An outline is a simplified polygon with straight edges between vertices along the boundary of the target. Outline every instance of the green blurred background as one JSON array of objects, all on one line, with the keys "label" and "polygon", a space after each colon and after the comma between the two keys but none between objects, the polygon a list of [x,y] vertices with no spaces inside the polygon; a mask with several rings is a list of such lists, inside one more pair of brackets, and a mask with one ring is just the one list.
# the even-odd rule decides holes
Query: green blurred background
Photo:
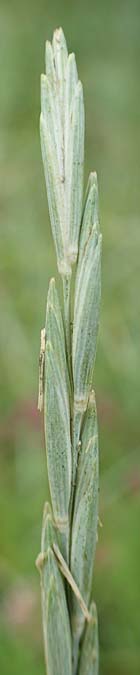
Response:
[{"label": "green blurred background", "polygon": [[100,515],[103,525],[99,535],[94,582],[94,595],[98,604],[101,648],[100,675],[138,675],[140,671],[140,539],[139,532],[140,508],[139,417],[140,393],[139,359],[140,321],[139,304],[139,277],[140,239],[139,228],[140,194],[139,188],[140,172],[140,4],[138,0],[75,0],[45,0],[35,1],[1,0],[0,9],[0,89],[1,113],[0,136],[1,171],[0,188],[1,228],[1,319],[0,344],[1,399],[0,508],[1,529],[0,585],[1,595],[0,620],[1,625],[0,672],[4,675],[43,675],[45,671],[42,640],[39,579],[34,562],[40,548],[40,534],[43,504],[47,494],[47,483],[42,420],[37,412],[38,362],[40,330],[43,325],[47,290],[50,276],[57,273],[48,215],[46,194],[41,157],[38,125],[40,108],[40,74],[44,67],[44,46],[46,37],[51,39],[54,28],[62,24],[67,38],[69,51],[75,51],[80,77],[83,81],[86,109],[86,150],[85,183],[89,172],[96,168],[99,180],[101,225],[103,233],[102,304],[100,335],[95,374],[100,433]]}]

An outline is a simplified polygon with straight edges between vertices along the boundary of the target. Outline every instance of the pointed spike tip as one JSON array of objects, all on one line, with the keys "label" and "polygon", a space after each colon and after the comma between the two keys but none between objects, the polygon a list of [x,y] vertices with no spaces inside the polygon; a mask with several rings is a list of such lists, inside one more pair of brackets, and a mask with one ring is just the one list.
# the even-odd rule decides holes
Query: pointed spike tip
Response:
[{"label": "pointed spike tip", "polygon": [[83,86],[81,80],[78,80],[75,90],[75,96],[79,96],[81,95],[83,99]]},{"label": "pointed spike tip", "polygon": [[74,62],[72,61],[76,62],[75,55],[75,53],[73,52],[71,52],[68,57],[68,61],[70,62]]},{"label": "pointed spike tip", "polygon": [[98,182],[97,176],[97,172],[95,171],[91,171],[89,175],[89,182],[92,184],[97,184]]},{"label": "pointed spike tip", "polygon": [[57,38],[55,39],[59,42],[63,39],[65,40],[64,32],[61,26],[57,28],[56,28],[53,34],[53,38]]}]

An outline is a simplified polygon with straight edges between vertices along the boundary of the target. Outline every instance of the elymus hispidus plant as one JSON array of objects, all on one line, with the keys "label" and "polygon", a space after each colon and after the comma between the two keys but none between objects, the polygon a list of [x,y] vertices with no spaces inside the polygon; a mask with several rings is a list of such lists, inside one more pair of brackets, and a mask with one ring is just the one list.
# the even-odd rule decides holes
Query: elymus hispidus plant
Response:
[{"label": "elymus hispidus plant", "polygon": [[[44,420],[48,475],[52,505],[45,504],[43,518],[41,550],[37,560],[41,581],[43,627],[47,675],[98,675],[98,627],[96,606],[92,598],[92,579],[97,538],[99,467],[97,412],[93,382],[93,377],[99,321],[101,289],[101,237],[99,225],[97,176],[95,172],[90,174],[84,201],[83,196],[84,151],[84,132],[85,128],[83,90],[79,80],[74,54],[68,54],[64,33],[61,28],[54,32],[52,44],[46,41],[45,64],[45,74],[41,76],[41,108],[40,125],[41,145],[51,226],[55,246],[58,270],[62,279],[63,291],[63,310],[60,301],[54,278],[50,282],[47,300],[45,328],[41,332],[38,408],[44,410]],[[75,271],[74,298],[72,303],[71,283],[73,266]]]}]

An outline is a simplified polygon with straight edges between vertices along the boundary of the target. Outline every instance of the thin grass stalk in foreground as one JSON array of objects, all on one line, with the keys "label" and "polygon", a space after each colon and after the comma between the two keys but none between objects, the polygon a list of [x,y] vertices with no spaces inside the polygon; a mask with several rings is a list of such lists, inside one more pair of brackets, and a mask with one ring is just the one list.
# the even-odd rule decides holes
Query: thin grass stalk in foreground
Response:
[{"label": "thin grass stalk in foreground", "polygon": [[[98,675],[98,635],[97,612],[92,596],[92,579],[97,537],[98,509],[99,461],[97,415],[93,379],[100,310],[101,282],[101,235],[99,229],[97,173],[90,173],[84,203],[83,202],[84,136],[84,106],[82,85],[78,78],[74,53],[69,55],[63,32],[61,28],[54,32],[52,44],[46,41],[46,72],[41,78],[41,113],[40,122],[41,144],[51,225],[56,252],[58,270],[62,279],[63,295],[63,312],[54,279],[50,281],[48,292],[45,327],[41,332],[38,408],[44,410],[44,420],[48,475],[52,506],[45,505],[43,519],[41,549],[37,562],[41,578],[42,609],[45,655],[47,675]],[[71,283],[73,264],[76,268],[74,292],[74,302],[72,302]]]}]

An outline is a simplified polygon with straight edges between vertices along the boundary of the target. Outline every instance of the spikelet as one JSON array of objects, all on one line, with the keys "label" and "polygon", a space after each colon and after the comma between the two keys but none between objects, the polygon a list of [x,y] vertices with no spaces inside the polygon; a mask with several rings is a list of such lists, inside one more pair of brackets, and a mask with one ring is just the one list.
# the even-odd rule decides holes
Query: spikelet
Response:
[{"label": "spikelet", "polygon": [[78,444],[80,436],[80,432],[83,415],[87,407],[89,395],[92,389],[93,379],[93,372],[96,353],[97,340],[99,324],[101,289],[101,244],[102,238],[99,232],[98,199],[98,189],[96,173],[91,173],[89,178],[83,212],[80,235],[78,260],[75,287],[74,318],[72,352],[73,375],[74,385],[74,408],[73,431],[73,460],[72,481],[74,487],[77,465]]},{"label": "spikelet", "polygon": [[[81,437],[81,444],[79,450],[78,465],[76,478],[75,497],[73,518],[72,531],[71,560],[71,571],[86,604],[88,606],[90,600],[94,562],[97,539],[98,504],[99,468],[98,445],[98,439],[97,416],[94,392],[92,392],[89,401],[84,421],[83,430]],[[84,617],[81,611],[75,596],[71,595],[71,620],[73,639],[73,645],[74,659],[78,659],[78,651],[79,643],[84,627]]]},{"label": "spikelet", "polygon": [[[47,503],[44,510],[42,533],[41,552],[36,562],[38,568],[40,572],[41,580],[42,604],[43,624],[45,655],[47,671],[50,675],[65,675],[67,663],[67,671],[68,675],[72,675],[72,663],[71,640],[70,625],[63,580],[56,561],[52,548],[53,543],[56,541],[56,532],[52,520],[51,511]],[[54,637],[55,639],[55,650],[54,647]]]},{"label": "spikelet", "polygon": [[41,76],[41,105],[40,128],[42,154],[46,184],[51,224],[56,250],[59,273],[64,277],[70,277],[71,269],[77,258],[79,233],[82,209],[83,187],[84,145],[84,109],[82,85],[78,80],[75,58],[73,54],[68,55],[65,38],[61,28],[54,32],[52,46],[47,40],[45,57],[46,61],[46,74]]},{"label": "spikelet", "polygon": [[64,330],[60,305],[54,278],[50,282],[47,301],[45,333],[46,333],[45,371],[45,396],[44,417],[46,444],[48,473],[52,503],[55,521],[61,533],[61,544],[63,553],[68,560],[69,517],[69,506],[71,487],[71,454],[70,421],[69,394],[70,387],[67,363],[66,358]]},{"label": "spikelet", "polygon": [[79,245],[79,253],[77,270],[75,291],[74,314],[73,343],[73,367],[74,381],[75,403],[80,406],[81,402],[81,409],[86,409],[89,394],[92,386],[94,362],[95,362],[97,340],[99,323],[101,288],[101,244],[102,238],[98,230],[97,216],[98,208],[98,193],[94,175],[92,174],[88,187],[81,229],[81,233]]}]

